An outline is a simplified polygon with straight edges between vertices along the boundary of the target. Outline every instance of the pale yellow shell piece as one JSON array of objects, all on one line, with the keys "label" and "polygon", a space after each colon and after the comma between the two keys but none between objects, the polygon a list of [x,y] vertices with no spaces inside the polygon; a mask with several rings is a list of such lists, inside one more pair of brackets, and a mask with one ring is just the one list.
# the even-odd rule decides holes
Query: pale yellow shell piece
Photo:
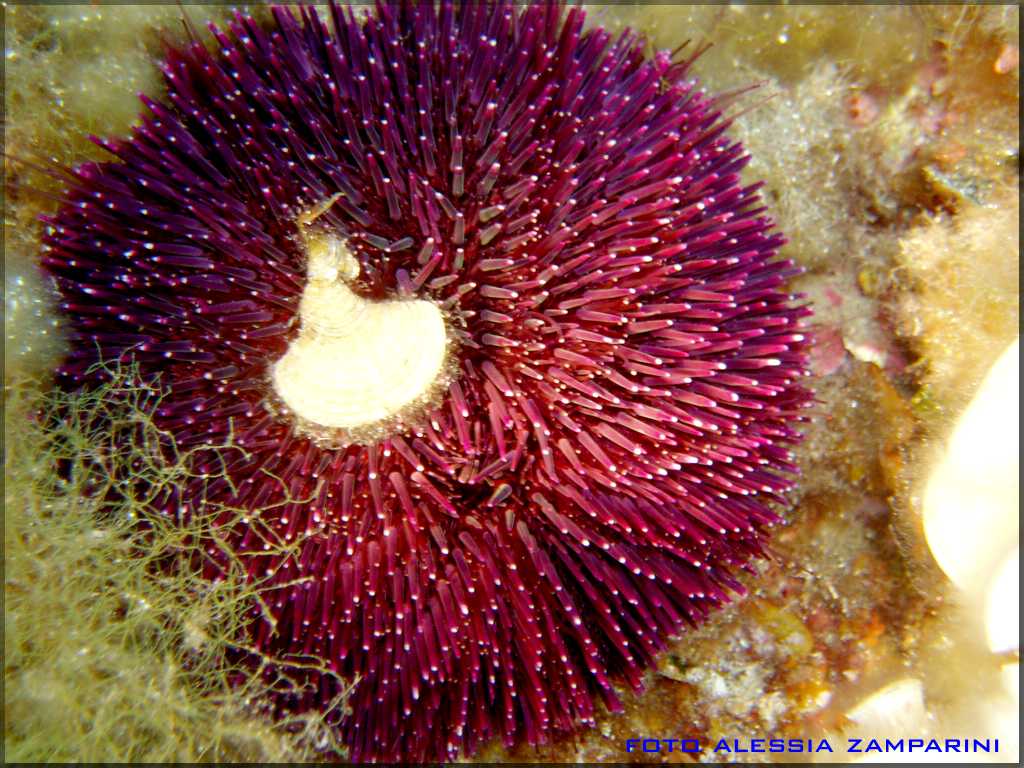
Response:
[{"label": "pale yellow shell piece", "polygon": [[393,418],[430,391],[443,373],[446,351],[446,327],[440,307],[429,301],[417,299],[370,300],[355,293],[348,283],[359,275],[359,264],[341,239],[331,233],[307,236],[307,281],[299,307],[301,326],[299,335],[273,367],[272,380],[275,391],[283,403],[304,422],[326,430],[353,430]]}]

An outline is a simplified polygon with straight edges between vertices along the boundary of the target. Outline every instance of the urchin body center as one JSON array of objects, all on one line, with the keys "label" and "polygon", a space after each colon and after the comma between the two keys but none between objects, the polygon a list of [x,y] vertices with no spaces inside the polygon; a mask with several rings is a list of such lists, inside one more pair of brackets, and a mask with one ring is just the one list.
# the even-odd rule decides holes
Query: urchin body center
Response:
[{"label": "urchin body center", "polygon": [[299,305],[300,332],[272,369],[272,384],[277,395],[294,414],[311,425],[326,429],[352,430],[394,418],[427,396],[443,373],[446,350],[446,328],[440,308],[432,302],[418,299],[374,301],[356,294],[347,282],[358,276],[358,264],[341,239],[333,235],[321,235],[307,239],[307,283]]}]

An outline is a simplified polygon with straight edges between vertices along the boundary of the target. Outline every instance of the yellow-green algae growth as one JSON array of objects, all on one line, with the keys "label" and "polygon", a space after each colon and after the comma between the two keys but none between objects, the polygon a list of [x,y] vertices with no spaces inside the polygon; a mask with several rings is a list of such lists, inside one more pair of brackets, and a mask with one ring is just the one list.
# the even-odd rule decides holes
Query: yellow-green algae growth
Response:
[{"label": "yellow-green algae growth", "polygon": [[[776,534],[772,559],[748,580],[752,594],[676,642],[649,676],[649,691],[572,742],[512,753],[516,760],[623,760],[625,738],[809,737],[849,732],[851,705],[893,679],[920,679],[931,722],[941,735],[979,732],[976,705],[998,687],[1002,660],[988,654],[978,629],[932,560],[921,530],[921,491],[944,439],[995,357],[1017,335],[1019,317],[1019,12],[1016,6],[830,6],[656,5],[588,5],[592,23],[636,28],[650,36],[652,50],[705,40],[714,44],[693,67],[711,93],[761,84],[726,107],[737,118],[732,132],[753,154],[747,180],[765,180],[765,200],[791,241],[782,252],[808,269],[795,285],[815,305],[817,417],[799,454],[804,473],[787,526]],[[159,98],[158,33],[184,40],[176,6],[13,6],[6,10],[5,360],[6,588],[5,743],[11,759],[302,759],[327,733],[295,740],[274,729],[253,708],[252,687],[227,688],[222,656],[246,589],[202,584],[185,574],[170,580],[126,552],[140,535],[122,516],[98,526],[95,497],[58,484],[50,469],[54,450],[75,445],[29,417],[57,395],[42,395],[61,346],[49,295],[37,271],[37,214],[54,208],[55,181],[9,157],[66,165],[101,156],[83,134],[124,135],[139,112],[136,90]],[[196,22],[224,17],[225,10],[211,6],[187,9]],[[132,599],[142,584],[153,589],[145,612]],[[477,759],[508,759],[496,745]],[[647,756],[652,760],[686,760],[676,753]]]},{"label": "yellow-green algae growth", "polygon": [[[340,696],[333,711],[270,723],[264,695],[270,690],[302,691],[302,670],[318,666],[316,659],[270,659],[244,646],[253,606],[261,607],[262,579],[246,583],[246,563],[233,556],[217,532],[246,512],[211,506],[183,521],[152,513],[151,500],[189,480],[189,453],[167,452],[172,436],[159,431],[149,418],[162,396],[158,387],[141,383],[131,369],[110,368],[109,382],[88,393],[65,394],[56,389],[44,394],[25,382],[7,387],[5,430],[5,554],[4,733],[6,758],[11,761],[86,762],[290,761],[312,757],[318,749],[338,750],[329,725],[344,705]],[[230,554],[224,578],[209,582],[197,570],[213,548]],[[270,552],[292,546],[263,533]],[[217,450],[226,461],[238,449],[227,444]]]}]

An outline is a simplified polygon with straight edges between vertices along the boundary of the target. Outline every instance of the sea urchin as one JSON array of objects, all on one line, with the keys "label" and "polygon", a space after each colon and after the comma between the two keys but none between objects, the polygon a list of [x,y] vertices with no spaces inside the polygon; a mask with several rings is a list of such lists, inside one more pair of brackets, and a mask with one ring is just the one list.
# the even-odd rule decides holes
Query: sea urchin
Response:
[{"label": "sea urchin", "polygon": [[[584,12],[551,4],[428,2],[379,5],[365,17],[332,4],[328,21],[309,9],[274,9],[272,29],[238,14],[211,51],[197,42],[168,52],[164,100],[143,99],[150,113],[126,141],[100,141],[117,159],[77,168],[60,212],[46,223],[44,263],[57,282],[74,337],[60,380],[69,389],[95,384],[94,362],[129,357],[168,391],[154,418],[195,454],[199,474],[218,461],[202,448],[230,438],[244,450],[216,480],[158,499],[154,514],[186,514],[205,500],[252,511],[224,535],[252,575],[272,575],[271,621],[254,608],[253,643],[270,654],[314,656],[341,677],[360,679],[339,727],[353,759],[449,759],[490,739],[542,741],[593,720],[597,699],[616,709],[615,679],[639,687],[643,670],[666,641],[741,589],[732,573],[758,554],[794,471],[789,450],[806,404],[804,309],[782,287],[795,268],[775,255],[783,240],[758,205],[757,185],[740,186],[743,149],[724,135],[728,123],[671,54],[646,59],[638,36],[583,29]],[[316,695],[279,699],[282,712],[325,706],[338,691],[326,674]],[[268,554],[257,526],[297,545],[289,555]]]}]

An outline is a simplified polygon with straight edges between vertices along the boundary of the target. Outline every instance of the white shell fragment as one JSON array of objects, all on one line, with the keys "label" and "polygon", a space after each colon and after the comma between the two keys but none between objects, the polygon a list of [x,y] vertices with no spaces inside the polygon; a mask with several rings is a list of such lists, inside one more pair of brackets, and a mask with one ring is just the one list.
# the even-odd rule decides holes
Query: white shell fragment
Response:
[{"label": "white shell fragment", "polygon": [[440,308],[432,302],[418,299],[374,301],[354,293],[347,282],[358,276],[358,264],[341,239],[329,234],[308,239],[307,283],[300,304],[301,332],[272,370],[273,385],[280,399],[302,420],[327,429],[354,429],[393,417],[428,392],[443,370],[446,350],[446,328]]},{"label": "white shell fragment", "polygon": [[1019,341],[1014,341],[994,364],[975,396],[955,427],[944,456],[929,478],[924,500],[924,531],[931,551],[941,568],[960,589],[973,598],[981,598],[1000,565],[1019,546]]}]

